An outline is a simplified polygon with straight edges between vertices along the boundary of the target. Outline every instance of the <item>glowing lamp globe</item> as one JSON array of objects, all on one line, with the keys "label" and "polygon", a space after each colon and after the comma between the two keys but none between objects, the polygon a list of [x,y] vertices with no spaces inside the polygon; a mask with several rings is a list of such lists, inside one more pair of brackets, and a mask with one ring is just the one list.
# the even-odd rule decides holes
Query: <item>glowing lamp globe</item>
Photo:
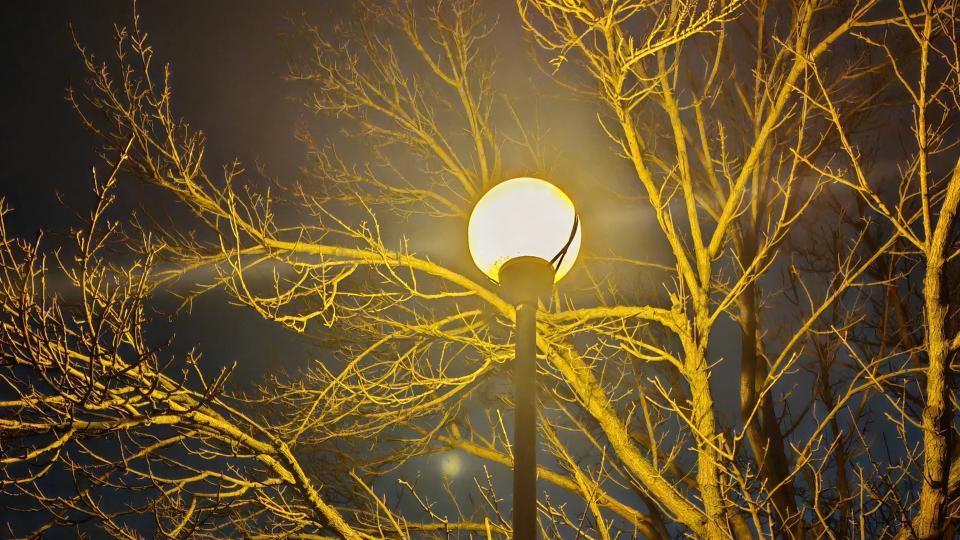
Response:
[{"label": "glowing lamp globe", "polygon": [[578,254],[581,243],[581,226],[571,199],[554,185],[541,179],[522,177],[505,181],[495,186],[482,196],[472,211],[468,227],[469,250],[476,265],[495,282],[501,282],[501,271],[508,262],[525,258],[536,258],[554,266],[553,280],[557,281],[569,272]]}]

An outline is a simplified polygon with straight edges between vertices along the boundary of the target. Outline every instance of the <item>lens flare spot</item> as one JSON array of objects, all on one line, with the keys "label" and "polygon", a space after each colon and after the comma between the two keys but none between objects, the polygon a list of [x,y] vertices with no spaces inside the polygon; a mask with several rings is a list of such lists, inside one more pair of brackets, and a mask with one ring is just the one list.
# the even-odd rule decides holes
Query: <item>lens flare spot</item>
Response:
[{"label": "lens flare spot", "polygon": [[455,452],[448,452],[440,456],[440,469],[443,476],[451,479],[456,477],[463,471],[463,460],[459,453]]}]

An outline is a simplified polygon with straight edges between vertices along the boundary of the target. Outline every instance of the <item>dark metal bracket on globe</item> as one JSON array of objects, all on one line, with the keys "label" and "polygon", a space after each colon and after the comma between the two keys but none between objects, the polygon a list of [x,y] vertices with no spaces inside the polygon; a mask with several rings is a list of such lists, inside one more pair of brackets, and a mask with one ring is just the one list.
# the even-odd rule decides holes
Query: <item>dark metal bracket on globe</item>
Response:
[{"label": "dark metal bracket on globe", "polygon": [[549,261],[551,265],[553,265],[555,269],[559,269],[568,250],[575,238],[579,227],[579,215],[575,213],[574,216],[574,220],[570,234],[566,243],[556,255]]}]

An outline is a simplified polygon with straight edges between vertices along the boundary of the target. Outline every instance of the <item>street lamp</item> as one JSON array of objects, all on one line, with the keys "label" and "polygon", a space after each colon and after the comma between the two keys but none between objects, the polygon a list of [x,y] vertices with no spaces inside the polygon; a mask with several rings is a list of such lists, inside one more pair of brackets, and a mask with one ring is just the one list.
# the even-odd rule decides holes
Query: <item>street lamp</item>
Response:
[{"label": "street lamp", "polygon": [[554,284],[570,270],[578,254],[581,241],[581,227],[572,201],[557,187],[543,180],[525,177],[511,179],[497,185],[484,194],[472,211],[468,227],[469,248],[474,262],[486,275],[499,284],[504,295],[516,308],[516,356],[514,370],[515,425],[514,430],[513,526],[514,540],[534,540],[536,536],[536,315],[538,299],[550,293]]}]

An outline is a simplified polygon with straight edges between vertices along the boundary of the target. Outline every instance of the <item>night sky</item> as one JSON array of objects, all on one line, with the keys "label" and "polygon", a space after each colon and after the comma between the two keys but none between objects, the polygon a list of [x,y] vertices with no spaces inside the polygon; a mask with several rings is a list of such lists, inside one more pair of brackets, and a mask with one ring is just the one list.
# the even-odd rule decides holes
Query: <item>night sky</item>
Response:
[{"label": "night sky", "polygon": [[[278,173],[290,174],[302,157],[302,150],[295,143],[290,129],[300,109],[285,97],[290,93],[280,78],[285,68],[285,42],[280,36],[286,17],[299,14],[305,2],[180,2],[142,2],[137,9],[158,53],[158,61],[175,64],[176,104],[180,114],[208,134],[213,160],[221,160],[225,152],[243,159],[267,158]],[[72,24],[79,40],[100,57],[110,52],[114,24],[129,25],[133,9],[132,1],[31,1],[5,4],[1,39],[6,58],[3,90],[4,120],[0,128],[0,176],[8,204],[19,210],[16,224],[20,229],[51,225],[51,202],[55,189],[72,196],[89,192],[89,167],[94,164],[94,140],[82,127],[64,99],[66,87],[79,85],[82,66],[69,31]]]},{"label": "night sky", "polygon": [[[303,15],[320,25],[340,15],[347,2],[307,1],[189,1],[139,2],[136,10],[156,52],[155,62],[172,64],[175,113],[207,135],[207,165],[212,171],[236,157],[251,169],[255,163],[263,163],[267,173],[285,181],[297,178],[306,150],[293,136],[296,122],[314,120],[294,99],[299,89],[282,79],[297,43],[284,35],[291,28],[290,19]],[[101,60],[113,53],[114,24],[129,25],[133,11],[132,1],[28,1],[6,4],[0,34],[6,57],[3,91],[3,120],[0,124],[0,195],[15,212],[6,221],[14,235],[31,239],[42,229],[46,247],[69,245],[68,231],[92,208],[91,167],[107,170],[97,157],[95,136],[86,131],[65,99],[67,87],[81,88],[84,65],[71,37],[71,25],[79,41]],[[160,298],[156,305],[158,321],[153,338],[174,337],[169,353],[181,356],[193,348],[200,352],[209,374],[235,363],[232,386],[241,389],[258,383],[265,372],[283,369],[295,372],[319,352],[304,339],[231,304],[226,294],[214,292],[200,297],[189,313],[181,312],[164,324],[177,303],[175,298]],[[481,470],[469,460],[448,454],[409,464],[396,473],[413,482],[418,476],[427,488],[422,492],[444,498],[439,490],[441,474],[459,471],[465,493],[473,490],[469,477]],[[153,188],[127,178],[118,206],[163,211],[170,200]]]},{"label": "night sky", "polygon": [[[141,2],[136,9],[157,53],[155,62],[172,64],[175,113],[207,134],[207,166],[216,168],[236,157],[250,168],[258,162],[281,181],[297,178],[306,150],[294,137],[295,124],[315,121],[294,99],[299,89],[281,78],[297,45],[283,35],[290,28],[288,18],[303,14],[319,25],[338,16],[346,2],[285,0],[281,2],[251,1],[186,1]],[[127,1],[44,1],[5,3],[0,32],[4,54],[3,120],[0,124],[0,193],[15,213],[6,221],[14,234],[30,239],[42,228],[53,246],[63,241],[77,214],[86,214],[91,203],[90,167],[104,168],[97,158],[95,137],[86,132],[64,98],[67,86],[80,86],[82,63],[71,37],[70,24],[81,42],[100,58],[112,52],[113,24],[129,25],[134,5]],[[648,249],[651,235],[635,234],[651,218],[637,213],[634,200],[623,198],[607,186],[628,185],[634,181],[610,150],[596,122],[596,111],[580,102],[566,105],[550,118],[544,118],[546,132],[553,123],[553,142],[559,149],[555,165],[559,182],[579,206],[584,226],[584,252],[602,254],[607,250],[625,255]],[[281,367],[294,370],[314,353],[304,340],[230,304],[223,294],[205,295],[190,313],[181,313],[165,331],[175,332],[174,355],[196,347],[210,366],[238,364],[233,383],[239,387],[256,382],[265,371]],[[498,12],[502,66],[497,74],[532,73],[526,51],[501,50],[519,47],[520,32],[512,0],[483,3]],[[127,182],[122,203],[131,207],[160,204],[149,187]],[[446,235],[421,235],[421,246],[428,252],[447,253],[462,231],[454,227]],[[736,386],[734,363],[714,377],[713,384]],[[425,480],[440,478],[444,456],[430,458]],[[514,86],[503,91],[529,91],[530,80],[513,76]],[[468,477],[480,472],[479,465],[466,460],[462,474]],[[718,338],[716,347],[733,352],[739,343]],[[412,475],[424,464],[412,463],[399,474]],[[575,287],[584,274],[566,279]],[[418,231],[403,231],[415,237]]]},{"label": "night sky", "polygon": [[[91,167],[107,170],[97,158],[95,137],[84,129],[65,98],[67,87],[81,88],[83,64],[71,36],[71,25],[79,41],[101,60],[113,52],[114,24],[130,26],[134,3],[125,1],[35,1],[6,4],[0,35],[7,58],[3,89],[4,112],[0,130],[0,193],[14,212],[7,220],[10,231],[30,240],[42,228],[47,248],[69,243],[66,234],[92,207]],[[208,135],[208,162],[217,167],[235,157],[251,165],[256,162],[267,164],[268,174],[292,178],[303,160],[304,149],[293,137],[293,126],[303,111],[292,99],[290,84],[282,80],[291,43],[281,35],[289,27],[288,18],[301,15],[309,3],[311,17],[325,18],[334,8],[323,2],[175,2],[142,2],[136,8],[157,52],[156,62],[172,64],[177,114]],[[301,344],[286,332],[228,304],[224,295],[214,294],[197,302],[191,313],[181,313],[172,327],[160,331],[175,334],[173,354],[182,353],[195,346],[212,365],[238,364],[234,379],[239,386],[255,382],[279,352],[301,351]],[[156,207],[168,202],[156,190],[131,179],[124,185],[118,205],[125,208]],[[165,310],[174,306],[171,299],[157,306]]]},{"label": "night sky", "polygon": [[[323,125],[295,100],[302,88],[282,79],[289,60],[303,44],[290,38],[291,20],[302,16],[322,26],[343,17],[349,2],[288,0],[273,2],[242,1],[144,1],[136,7],[156,54],[154,64],[171,64],[175,114],[206,134],[206,163],[209,174],[236,157],[252,172],[260,162],[267,174],[283,182],[296,181],[307,151],[293,135],[299,121],[322,135]],[[132,1],[33,1],[7,4],[0,38],[7,58],[3,89],[4,116],[0,128],[0,194],[14,211],[7,224],[14,234],[30,239],[42,228],[49,246],[67,242],[66,232],[91,210],[91,166],[106,170],[96,155],[96,138],[85,130],[65,99],[67,87],[82,88],[83,65],[70,34],[71,24],[80,43],[102,60],[113,52],[114,24],[130,26],[133,9]],[[496,47],[498,92],[548,111],[536,125],[552,146],[549,177],[572,197],[584,219],[584,253],[652,256],[663,247],[650,245],[656,235],[636,235],[637,228],[652,224],[652,218],[639,212],[629,197],[637,187],[622,161],[615,157],[596,121],[597,105],[574,99],[548,108],[543,103],[544,77],[535,69],[522,36],[514,2],[501,0],[482,3],[499,22],[489,43]],[[218,363],[239,362],[237,376],[254,379],[262,372],[268,339],[253,331],[234,336],[234,325],[222,324],[225,316],[270,332],[277,331],[250,314],[229,305],[222,298],[202,300],[176,329],[180,347],[200,345],[203,353]],[[467,272],[476,272],[465,252],[465,223],[439,228],[432,224],[405,223],[392,236],[414,238],[414,249]],[[129,178],[124,184],[118,207],[133,209],[143,208],[159,214],[177,210],[166,195]],[[571,287],[589,286],[584,271],[576,271],[564,281]],[[526,173],[530,165],[522,161],[505,172]],[[285,336],[269,334],[286,344]]]},{"label": "night sky", "polygon": [[[96,136],[86,130],[66,99],[69,87],[83,92],[84,66],[73,37],[100,61],[112,59],[116,26],[131,26],[135,9],[155,53],[154,66],[171,65],[174,115],[205,135],[204,170],[215,182],[222,179],[221,168],[237,159],[246,170],[235,185],[260,187],[274,181],[286,186],[318,180],[307,173],[308,148],[294,134],[304,128],[322,145],[332,138],[351,164],[362,167],[370,149],[338,134],[338,119],[313,114],[297,100],[308,93],[307,83],[285,80],[291,62],[310,48],[297,31],[297,21],[305,20],[326,30],[351,15],[356,0],[139,0],[17,0],[4,3],[0,18],[0,44],[4,55],[0,129],[0,200],[13,211],[4,218],[9,235],[29,240],[42,236],[43,253],[70,252],[71,228],[79,226],[94,204],[91,168],[102,178],[109,168],[98,155]],[[540,175],[561,187],[574,201],[583,230],[583,247],[573,271],[558,285],[560,297],[579,308],[608,302],[600,295],[619,296],[632,305],[669,305],[665,295],[674,287],[655,266],[675,263],[635,171],[597,121],[610,113],[595,95],[578,94],[550,79],[547,59],[561,53],[536,50],[522,30],[515,0],[477,0],[495,26],[481,47],[495,59],[493,121],[499,138],[517,134],[504,126],[511,115],[503,104],[516,106],[525,128],[542,138],[541,157],[522,156],[517,141],[503,139],[503,178]],[[319,361],[335,372],[343,361],[321,337],[345,331],[312,320],[305,336],[266,320],[219,289],[204,293],[187,309],[179,309],[181,297],[204,280],[188,275],[152,297],[148,337],[158,343],[170,339],[171,372],[195,351],[208,381],[225,367],[235,366],[228,388],[231,393],[252,390],[269,375],[297,377]],[[452,492],[468,513],[487,465],[505,509],[511,507],[510,469],[456,452],[414,457],[378,479],[373,487],[414,516],[415,502],[398,494],[398,477],[418,486],[418,493],[436,502],[435,512],[454,518],[454,508],[441,487],[445,476],[454,479]],[[394,215],[379,207],[384,246],[395,250],[409,240],[410,251],[481,283],[487,280],[471,261],[466,247],[466,219]],[[896,191],[913,121],[908,107],[851,125],[851,139],[873,160],[869,175],[879,190]],[[710,384],[720,427],[742,429],[740,406],[741,331],[729,311],[720,315],[709,337]],[[125,174],[111,216],[124,222],[134,212],[159,216],[178,232],[204,228],[169,192]],[[802,310],[789,306],[781,289],[794,265],[793,243],[784,241],[771,267],[758,282],[765,304],[762,311],[765,342],[779,348],[778,324],[791,333]],[[458,411],[459,419],[478,420],[512,391],[506,363]],[[730,39],[720,76],[736,80],[755,68],[748,31]],[[773,390],[786,393],[793,414],[809,402],[817,374],[799,369]],[[834,227],[835,213],[822,194],[803,217],[812,222],[822,213],[827,222],[788,239],[830,243],[815,236]],[[849,36],[830,47],[833,68],[880,52],[860,53],[861,44]],[[637,108],[637,131],[643,146],[671,140],[656,131],[668,126]],[[353,226],[368,218],[358,208],[334,202],[332,213]],[[555,75],[572,86],[587,79],[573,61],[564,61]],[[901,103],[905,95],[878,78],[877,102]],[[53,269],[47,291],[70,301],[66,280]],[[802,440],[819,411],[812,408],[787,441]],[[16,502],[0,497],[0,539],[14,520],[6,510]],[[584,504],[579,498],[541,482],[556,503]],[[539,463],[559,471],[541,438]],[[615,493],[626,504],[642,506],[637,494]],[[853,192],[839,189],[838,206],[855,201]],[[893,44],[899,57],[910,58],[912,44]],[[296,212],[276,203],[278,224]],[[882,2],[874,15],[896,11],[897,2]],[[805,277],[818,288],[829,281],[811,272]],[[751,139],[730,131],[731,148]],[[770,2],[771,21],[788,3]],[[735,116],[720,119],[725,125],[750,126]],[[504,429],[512,433],[512,412],[506,411]],[[404,164],[417,167],[419,158],[412,151]],[[605,357],[593,366],[606,377]],[[369,446],[396,444],[384,436]],[[622,260],[643,261],[623,271]],[[682,228],[687,226],[678,207],[675,217]],[[894,464],[903,449],[888,450]],[[26,515],[20,525],[46,516]],[[934,170],[954,165],[933,161]],[[322,467],[325,462],[315,459],[307,466]],[[842,11],[855,3],[839,1]],[[269,269],[250,279],[269,277]],[[882,427],[866,436],[884,435]],[[295,219],[311,219],[302,210]],[[719,104],[710,114],[724,114]],[[508,336],[509,326],[496,327]],[[737,264],[733,256],[722,264]]]}]

